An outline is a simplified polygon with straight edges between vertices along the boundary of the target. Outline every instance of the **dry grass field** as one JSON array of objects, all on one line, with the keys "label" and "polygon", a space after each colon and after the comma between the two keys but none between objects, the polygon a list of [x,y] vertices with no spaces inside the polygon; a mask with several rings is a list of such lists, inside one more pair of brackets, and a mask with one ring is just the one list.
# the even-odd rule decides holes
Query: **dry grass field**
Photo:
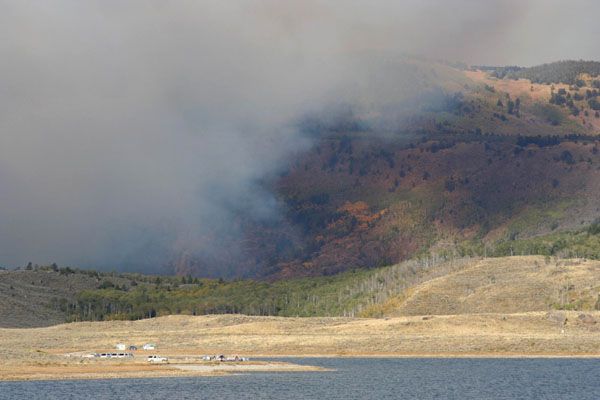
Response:
[{"label": "dry grass field", "polygon": [[390,299],[390,304],[385,306],[391,316],[401,315],[499,313],[515,313],[556,309],[595,310],[600,290],[600,262],[587,260],[555,260],[537,256],[519,257],[491,258],[473,261],[460,270],[425,282],[406,291],[401,298]]},{"label": "dry grass field", "polygon": [[[171,316],[138,321],[120,321],[66,324],[48,328],[9,330],[1,330],[3,354],[9,354],[13,360],[44,360],[69,359],[63,354],[78,351],[108,351],[118,342],[133,343],[156,342],[159,347],[158,353],[173,356],[212,354],[235,354],[255,356],[314,355],[410,355],[435,354],[439,355],[518,354],[596,354],[600,343],[600,327],[592,321],[600,317],[600,313],[560,312],[555,311],[511,314],[488,314],[433,316],[416,316],[376,319],[257,317],[237,315],[194,316]],[[592,319],[582,319],[578,315],[585,315]]]},{"label": "dry grass field", "polygon": [[[533,83],[527,79],[499,79],[492,77],[485,72],[479,71],[464,71],[466,76],[476,82],[484,83],[492,86],[500,92],[509,94],[513,98],[519,98],[523,101],[531,103],[536,102],[547,103],[551,97],[552,87],[557,91],[561,89],[569,90],[570,85],[562,83],[556,83],[552,85]],[[586,118],[583,113],[579,116],[568,115],[568,119],[577,122],[584,126],[592,133],[596,134],[600,133],[600,118],[594,118],[593,113]],[[586,89],[594,89],[592,88],[582,88],[582,92]]]},{"label": "dry grass field", "polygon": [[[466,71],[464,72],[467,77],[477,82],[483,82],[495,87],[498,91],[510,94],[512,98],[522,97],[538,101],[547,102],[550,98],[552,85],[533,83],[527,79],[499,79],[491,77],[489,74],[483,71],[478,70],[476,71]],[[558,83],[554,85],[556,89],[568,89],[570,85]]]},{"label": "dry grass field", "polygon": [[185,363],[201,354],[238,354],[246,356],[434,356],[446,357],[467,356],[600,356],[600,326],[596,323],[600,318],[600,313],[560,312],[553,311],[510,314],[475,314],[432,316],[412,316],[378,319],[254,317],[236,315],[194,316],[171,316],[139,321],[120,321],[66,324],[45,328],[0,330],[0,352],[4,355],[0,366],[0,379],[30,379],[194,375],[224,372],[176,368],[172,365],[148,365],[142,361],[146,352],[139,352],[136,361],[85,360],[78,357],[66,357],[69,352],[108,351],[118,342],[134,343],[157,342],[159,346],[158,354],[169,356],[175,364]]},{"label": "dry grass field", "polygon": [[[199,363],[198,356],[206,354],[223,354],[255,357],[260,356],[411,356],[460,357],[565,356],[600,357],[600,312],[595,310],[600,278],[600,262],[579,260],[551,260],[540,257],[509,257],[511,258],[474,260],[461,267],[410,288],[405,296],[388,301],[388,318],[294,318],[233,315],[188,316],[178,315],[134,321],[82,322],[40,328],[0,329],[0,379],[67,379],[109,377],[210,375],[232,372],[226,369]],[[159,349],[154,352],[137,351],[134,360],[121,361],[80,358],[77,354],[112,351],[119,342],[130,344],[157,343]],[[306,368],[287,364],[259,363],[231,367],[234,371],[267,369],[292,371]],[[172,362],[168,365],[147,365],[144,357],[150,353],[168,356]],[[575,301],[581,311],[555,310],[556,306],[571,307]]]}]

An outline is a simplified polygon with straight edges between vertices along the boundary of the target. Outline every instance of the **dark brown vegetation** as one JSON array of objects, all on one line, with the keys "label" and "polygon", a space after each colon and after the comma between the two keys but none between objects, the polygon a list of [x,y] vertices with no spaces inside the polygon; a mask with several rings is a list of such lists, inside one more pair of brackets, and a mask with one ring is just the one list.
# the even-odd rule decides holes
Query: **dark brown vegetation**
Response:
[{"label": "dark brown vegetation", "polygon": [[[240,253],[209,259],[186,254],[173,261],[170,269],[178,275],[245,277],[276,279],[304,276],[329,275],[355,268],[371,268],[392,264],[434,251],[459,247],[464,242],[475,243],[477,247],[508,239],[521,239],[551,232],[578,229],[594,221],[598,214],[600,189],[599,126],[595,125],[593,115],[576,117],[575,109],[587,112],[588,101],[596,99],[593,79],[587,77],[582,86],[532,84],[528,81],[497,80],[468,71],[446,71],[442,68],[436,72],[438,78],[423,75],[433,88],[428,101],[399,118],[391,131],[369,125],[369,121],[351,114],[330,126],[313,119],[302,126],[316,139],[312,148],[291,158],[286,170],[265,185],[276,193],[282,213],[276,220],[258,223],[247,216],[240,216],[235,232],[243,231],[243,238],[235,243]],[[582,99],[574,100],[578,92]]]},{"label": "dark brown vegetation", "polygon": [[[385,266],[426,253],[439,246],[450,248],[469,240],[489,241],[548,233],[555,230],[575,229],[592,222],[597,216],[600,177],[598,143],[593,139],[528,136],[507,137],[492,135],[445,136],[441,135],[423,136],[408,143],[343,135],[322,140],[314,150],[295,161],[288,172],[276,182],[277,191],[286,207],[286,223],[274,226],[249,226],[244,247],[248,256],[239,271],[257,271],[258,275],[280,278],[334,274],[352,268]],[[183,275],[203,273],[202,265],[182,263],[176,266],[176,272]]]}]

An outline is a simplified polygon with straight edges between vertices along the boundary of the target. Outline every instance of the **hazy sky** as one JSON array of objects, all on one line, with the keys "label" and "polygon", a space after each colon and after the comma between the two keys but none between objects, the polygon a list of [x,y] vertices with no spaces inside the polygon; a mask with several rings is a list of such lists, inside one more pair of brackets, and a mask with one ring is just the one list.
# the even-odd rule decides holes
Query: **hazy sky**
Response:
[{"label": "hazy sky", "polygon": [[231,224],[232,215],[242,209],[257,218],[269,218],[278,211],[274,197],[257,184],[264,176],[277,171],[289,153],[310,146],[290,122],[307,112],[316,111],[339,100],[335,94],[364,78],[363,54],[372,54],[375,62],[406,53],[479,64],[511,64],[530,65],[566,58],[600,59],[599,1],[547,0],[523,1],[416,1],[315,1],[242,1],[60,0],[50,1],[0,1],[0,265],[17,266],[28,261],[114,268],[133,261],[154,268],[178,251],[189,251],[203,237]]}]

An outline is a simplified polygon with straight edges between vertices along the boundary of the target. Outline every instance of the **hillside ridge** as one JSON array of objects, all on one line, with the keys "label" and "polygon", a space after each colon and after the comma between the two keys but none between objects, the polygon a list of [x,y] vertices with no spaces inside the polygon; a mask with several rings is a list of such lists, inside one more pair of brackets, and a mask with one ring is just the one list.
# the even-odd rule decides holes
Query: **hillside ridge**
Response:
[{"label": "hillside ridge", "polygon": [[599,308],[600,282],[600,263],[596,261],[574,260],[554,260],[537,256],[499,258],[490,258],[474,262],[468,267],[428,281],[414,287],[397,308],[388,315],[435,315],[497,313],[512,313],[561,309],[595,310]]},{"label": "hillside ridge", "polygon": [[[35,287],[25,282],[18,284],[19,278],[53,274],[49,272],[13,271],[0,274],[0,284],[5,285],[9,282],[20,290],[23,296],[8,303],[5,298],[0,313],[1,327],[20,327],[53,325],[64,321],[129,319],[134,320],[174,314],[238,314],[291,317],[382,317],[414,315],[432,315],[535,312],[559,310],[575,310],[586,312],[597,310],[600,304],[600,261],[577,259],[562,259],[546,256],[515,256],[492,258],[431,259],[416,260],[373,270],[360,270],[327,277],[303,278],[275,282],[199,280],[188,284],[188,278],[136,276],[136,286],[130,286],[134,278],[125,276],[106,276],[99,280],[92,275],[73,273],[68,277],[55,272],[54,280],[62,279],[72,291],[61,295],[56,290],[50,298],[35,297],[23,291],[27,288],[33,291]],[[32,312],[24,313],[22,308],[10,306],[24,302]],[[74,292],[72,282],[79,282],[79,292]]]}]

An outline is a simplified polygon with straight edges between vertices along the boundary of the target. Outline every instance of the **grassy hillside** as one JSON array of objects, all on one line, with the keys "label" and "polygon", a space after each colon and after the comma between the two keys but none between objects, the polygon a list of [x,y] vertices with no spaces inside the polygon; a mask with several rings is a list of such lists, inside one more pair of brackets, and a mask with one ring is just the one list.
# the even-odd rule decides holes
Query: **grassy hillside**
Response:
[{"label": "grassy hillside", "polygon": [[[0,327],[30,327],[52,325],[65,322],[67,313],[68,305],[76,301],[77,296],[84,290],[96,289],[101,286],[106,275],[91,271],[77,271],[70,268],[44,267],[35,269],[11,271],[5,270],[0,270]],[[122,277],[111,276],[110,280],[117,284],[122,285],[130,281]]]},{"label": "grassy hillside", "polygon": [[334,276],[290,279],[269,283],[249,280],[223,281],[202,279],[194,283],[179,284],[179,279],[162,277],[160,284],[143,285],[130,289],[98,289],[81,291],[69,308],[69,320],[133,319],[170,314],[213,314],[236,313],[252,315],[305,316],[353,316],[362,315],[363,310],[374,304],[378,304],[419,282],[458,268],[467,261],[457,260],[445,262],[441,260],[419,260],[374,270],[357,270],[344,272]]},{"label": "grassy hillside", "polygon": [[56,270],[44,267],[37,270],[1,271],[0,277],[3,299],[0,309],[0,327],[20,327],[52,325],[70,320],[93,320],[138,319],[173,314],[205,314],[240,313],[253,315],[306,316],[355,316],[371,305],[380,303],[417,283],[457,268],[464,264],[463,260],[424,259],[373,270],[353,270],[332,276],[290,279],[270,283],[250,280],[226,281],[186,277],[148,276],[137,274],[121,274],[65,269]]},{"label": "grassy hillside", "polygon": [[[158,285],[144,286],[125,292],[112,289],[88,290],[80,293],[70,310],[70,320],[130,319],[171,314],[204,314],[237,313],[253,315],[300,316],[366,316],[501,312],[541,311],[555,309],[586,310],[598,309],[600,292],[600,262],[564,259],[553,256],[523,256],[488,258],[452,258],[447,254],[442,257],[423,259],[371,270],[350,271],[327,277],[300,278],[271,282],[242,281],[226,282],[206,280],[180,287],[166,281]],[[444,281],[443,289],[428,290],[429,301],[415,300],[415,293],[424,293],[423,287],[438,284]],[[499,251],[491,245],[486,251],[492,254]],[[527,246],[522,244],[523,255]]]},{"label": "grassy hillside", "polygon": [[[105,276],[100,282],[86,273],[76,272],[68,276],[53,272],[43,272],[48,275],[56,274],[51,280],[67,285],[71,282],[80,282],[80,291],[60,293],[58,287],[50,299],[31,296],[33,289],[16,297],[16,301],[27,304],[28,310],[36,310],[28,313],[17,307],[0,309],[3,327],[47,326],[65,321],[90,320],[140,319],[175,314],[199,315],[206,314],[235,314],[304,317],[318,316],[375,317],[391,315],[412,315],[472,313],[490,312],[497,313],[512,313],[528,311],[545,311],[554,309],[583,310],[598,310],[600,290],[600,262],[594,261],[572,260],[538,256],[517,256],[494,258],[424,259],[372,270],[351,271],[328,277],[300,278],[274,282],[201,280],[188,278],[128,276],[119,275]],[[21,271],[4,273],[13,283],[25,277]]]},{"label": "grassy hillside", "polygon": [[546,259],[538,256],[494,258],[475,261],[465,268],[411,288],[399,298],[393,298],[383,305],[383,309],[389,309],[389,315],[439,315],[485,313],[512,313],[558,309],[593,310],[600,308],[600,263],[596,261]]}]

